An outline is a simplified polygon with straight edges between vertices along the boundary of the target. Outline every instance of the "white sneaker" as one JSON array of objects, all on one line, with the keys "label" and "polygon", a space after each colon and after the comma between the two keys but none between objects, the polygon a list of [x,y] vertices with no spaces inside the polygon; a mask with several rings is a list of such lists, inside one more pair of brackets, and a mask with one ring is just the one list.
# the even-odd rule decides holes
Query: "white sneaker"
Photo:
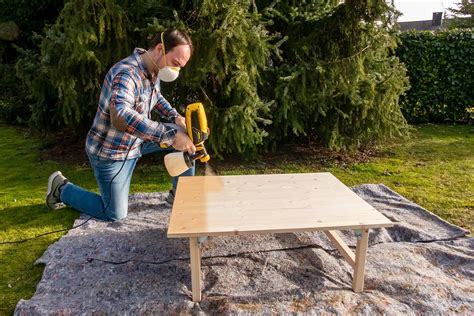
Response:
[{"label": "white sneaker", "polygon": [[64,177],[60,171],[56,171],[49,176],[46,197],[46,204],[49,208],[54,210],[66,207],[66,205],[60,201],[60,188],[68,182],[67,178]]}]

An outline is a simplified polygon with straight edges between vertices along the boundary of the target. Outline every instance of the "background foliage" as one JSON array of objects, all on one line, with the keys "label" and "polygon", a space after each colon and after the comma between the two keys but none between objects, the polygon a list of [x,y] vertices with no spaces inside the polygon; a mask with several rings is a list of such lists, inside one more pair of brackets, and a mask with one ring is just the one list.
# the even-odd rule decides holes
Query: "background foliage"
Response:
[{"label": "background foliage", "polygon": [[[80,135],[85,135],[95,113],[101,84],[106,72],[114,63],[130,54],[135,46],[148,48],[148,39],[155,33],[170,27],[182,28],[191,34],[195,47],[195,53],[177,82],[164,85],[164,95],[182,112],[187,103],[198,100],[205,102],[212,133],[208,145],[216,154],[233,153],[254,153],[260,150],[274,148],[281,142],[298,141],[315,141],[333,149],[357,148],[378,140],[406,132],[406,122],[400,110],[399,99],[409,86],[405,67],[394,52],[397,46],[396,31],[388,19],[393,13],[383,0],[346,0],[342,5],[336,0],[222,0],[136,0],[70,0],[64,2],[56,19],[41,32],[30,38],[37,46],[18,43],[17,75],[21,80],[27,96],[29,122],[32,127],[45,131],[69,126]],[[414,114],[405,106],[405,115]],[[410,91],[417,91],[415,80]],[[407,56],[400,47],[399,56]]]},{"label": "background foliage", "polygon": [[448,9],[453,16],[448,25],[449,28],[474,28],[474,3],[469,0],[461,0],[456,7]]},{"label": "background foliage", "polygon": [[[34,48],[37,44],[34,37],[34,33],[42,33],[44,26],[54,22],[63,6],[64,0],[0,0],[0,22],[12,21],[20,28],[20,34],[15,44],[25,48]],[[10,42],[0,41],[0,62],[5,63],[11,63],[15,61],[16,57],[16,53]]]},{"label": "background foliage", "polygon": [[[227,152],[254,152],[268,134],[264,127],[270,124],[270,102],[258,93],[262,73],[267,68],[273,48],[271,42],[273,38],[262,23],[262,18],[254,2],[250,0],[234,1],[230,0],[216,1],[171,1],[166,5],[174,11],[166,20],[154,19],[149,28],[155,32],[171,26],[184,29],[191,35],[194,45],[194,55],[182,72],[183,78],[170,85],[164,84],[167,98],[183,110],[187,103],[199,100],[205,103],[209,123],[212,131],[208,146],[217,154]],[[174,15],[175,19],[169,20]]]},{"label": "background foliage", "polygon": [[394,31],[388,22],[390,10],[384,0],[368,1],[359,1],[347,0],[344,5],[336,5],[337,1],[296,1],[278,2],[266,8],[269,17],[274,23],[268,29],[285,35],[287,39],[280,47],[281,53],[273,58],[273,65],[266,79],[265,93],[277,101],[274,110],[274,120],[270,140],[275,144],[282,139],[303,136],[318,140],[331,148],[359,147],[379,138],[403,133],[406,125],[398,105],[398,97],[409,86],[405,76],[405,69],[391,53],[396,46]]},{"label": "background foliage", "polygon": [[463,30],[450,30],[433,33],[428,31],[422,32],[407,32],[400,35],[402,43],[396,52],[399,58],[406,64],[410,80],[411,88],[403,98],[401,103],[404,114],[411,122],[437,122],[467,120],[468,116],[466,109],[474,106],[474,57],[474,29],[467,29]]},{"label": "background foliage", "polygon": [[[63,6],[63,0],[0,0],[0,23],[13,23],[19,30],[19,35],[14,41],[0,40],[0,120],[14,124],[26,124],[31,116],[31,105],[36,102],[29,88],[21,83],[15,75],[15,64],[18,60],[18,48],[32,50],[31,59],[36,56],[35,65],[39,56],[34,54],[38,51],[38,34],[42,33],[45,26],[54,22]],[[31,69],[36,73],[38,69]]]}]

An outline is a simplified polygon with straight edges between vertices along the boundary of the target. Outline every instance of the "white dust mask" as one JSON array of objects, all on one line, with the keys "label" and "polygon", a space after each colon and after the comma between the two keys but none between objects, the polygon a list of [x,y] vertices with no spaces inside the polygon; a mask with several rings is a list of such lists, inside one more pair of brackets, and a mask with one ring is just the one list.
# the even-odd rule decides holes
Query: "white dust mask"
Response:
[{"label": "white dust mask", "polygon": [[158,79],[165,82],[170,82],[175,80],[178,78],[180,69],[179,67],[171,67],[167,66],[159,70],[158,75]]},{"label": "white dust mask", "polygon": [[163,49],[163,55],[164,61],[165,63],[165,67],[159,70],[158,75],[157,75],[159,80],[166,82],[170,82],[176,80],[179,75],[180,67],[174,67],[166,66],[167,65],[166,58],[166,52],[163,37],[163,31],[161,34],[161,41]]}]

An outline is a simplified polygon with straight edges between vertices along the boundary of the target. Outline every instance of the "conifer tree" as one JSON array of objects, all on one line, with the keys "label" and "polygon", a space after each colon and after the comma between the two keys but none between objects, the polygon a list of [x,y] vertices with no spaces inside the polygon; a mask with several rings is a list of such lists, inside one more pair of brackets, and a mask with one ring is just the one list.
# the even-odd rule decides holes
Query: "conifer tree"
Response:
[{"label": "conifer tree", "polygon": [[79,0],[67,2],[53,26],[47,30],[41,45],[41,64],[51,83],[57,91],[59,99],[57,103],[61,121],[67,126],[83,130],[88,127],[97,107],[99,93],[104,75],[108,67],[128,54],[130,49],[127,39],[127,18],[124,10],[112,0]]},{"label": "conifer tree", "polygon": [[271,135],[268,139],[274,144],[282,139],[305,136],[315,139],[331,148],[355,148],[381,138],[405,132],[406,123],[401,113],[398,103],[399,96],[406,90],[408,83],[404,67],[392,53],[397,44],[388,17],[389,9],[384,0],[347,0],[342,4],[337,1],[316,0],[300,1],[282,0],[262,8],[274,23],[270,27],[271,31],[280,33],[287,39],[280,47],[281,55],[273,57],[273,66],[266,77],[265,93],[274,93],[272,98],[276,100]]},{"label": "conifer tree", "polygon": [[190,3],[184,0],[176,13],[191,35],[195,46],[194,55],[183,71],[183,75],[175,89],[177,103],[183,104],[197,99],[205,102],[211,129],[210,145],[215,153],[228,152],[248,153],[256,151],[267,135],[264,127],[271,123],[269,111],[270,102],[264,100],[258,93],[258,87],[261,83],[261,74],[268,65],[273,46],[269,43],[272,38],[261,22],[261,17],[252,0],[235,1],[231,0],[216,1],[212,0],[197,0]]},{"label": "conifer tree", "polygon": [[[26,56],[17,66],[18,72],[29,83],[38,105],[36,112],[42,127],[51,122],[81,131],[89,127],[96,109],[101,85],[105,73],[114,63],[130,54],[134,46],[149,48],[146,38],[169,27],[178,27],[190,33],[194,43],[194,54],[177,82],[163,85],[165,96],[183,112],[186,103],[200,101],[205,102],[212,135],[207,145],[216,153],[255,153],[264,143],[273,144],[297,137],[311,137],[332,148],[358,147],[379,138],[403,132],[406,124],[398,105],[398,98],[407,88],[405,69],[391,52],[397,45],[387,13],[389,9],[383,0],[346,0],[342,5],[336,0],[174,0],[71,0],[66,2],[55,24],[46,31],[41,44],[41,56]],[[31,76],[31,69],[39,69],[40,81]]]}]

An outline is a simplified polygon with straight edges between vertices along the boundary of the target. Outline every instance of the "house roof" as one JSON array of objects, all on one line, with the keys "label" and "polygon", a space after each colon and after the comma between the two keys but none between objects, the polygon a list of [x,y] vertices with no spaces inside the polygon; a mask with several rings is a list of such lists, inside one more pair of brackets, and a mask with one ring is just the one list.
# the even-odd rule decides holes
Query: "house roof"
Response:
[{"label": "house roof", "polygon": [[415,29],[413,30],[436,30],[440,29],[441,26],[433,26],[433,21],[431,20],[422,20],[420,21],[419,21],[398,22],[400,27],[400,31],[404,32]]}]

